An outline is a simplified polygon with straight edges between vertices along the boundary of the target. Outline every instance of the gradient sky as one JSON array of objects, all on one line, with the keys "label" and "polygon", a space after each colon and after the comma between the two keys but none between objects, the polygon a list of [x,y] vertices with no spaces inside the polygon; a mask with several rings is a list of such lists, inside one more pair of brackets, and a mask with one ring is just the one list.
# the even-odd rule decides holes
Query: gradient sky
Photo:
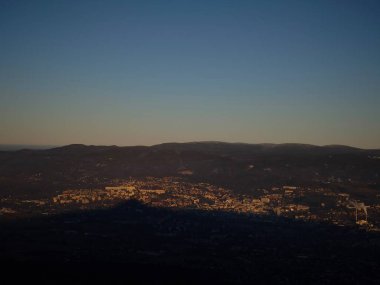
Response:
[{"label": "gradient sky", "polygon": [[380,148],[380,1],[319,0],[315,1],[276,1],[272,0],[254,1],[193,0],[163,1],[96,1],[62,0],[32,1],[0,0],[0,144],[39,144],[60,145],[74,143],[131,145],[140,144],[147,145],[172,141],[216,140],[253,143],[270,142],[274,143],[293,142],[320,144],[344,144],[368,148]]}]

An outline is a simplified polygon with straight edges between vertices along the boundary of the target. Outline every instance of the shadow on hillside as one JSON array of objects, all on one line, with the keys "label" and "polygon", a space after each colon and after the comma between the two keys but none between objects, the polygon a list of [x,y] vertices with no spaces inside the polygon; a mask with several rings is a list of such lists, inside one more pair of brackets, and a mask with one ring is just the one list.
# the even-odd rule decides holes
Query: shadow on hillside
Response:
[{"label": "shadow on hillside", "polygon": [[[261,217],[222,212],[208,212],[196,210],[179,210],[152,208],[135,201],[130,201],[111,209],[87,211],[19,221],[1,223],[0,244],[0,258],[3,276],[8,275],[16,282],[24,278],[36,281],[40,284],[126,284],[130,283],[165,284],[172,283],[179,284],[232,283],[236,284],[269,283],[294,284],[380,283],[380,239],[379,235],[331,226],[270,217]],[[19,273],[11,273],[10,269],[17,269]]]}]

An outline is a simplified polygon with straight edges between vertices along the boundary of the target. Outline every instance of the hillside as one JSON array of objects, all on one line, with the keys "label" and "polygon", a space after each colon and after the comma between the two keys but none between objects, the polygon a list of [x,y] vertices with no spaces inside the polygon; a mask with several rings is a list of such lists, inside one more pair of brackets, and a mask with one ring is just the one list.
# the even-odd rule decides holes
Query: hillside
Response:
[{"label": "hillside", "polygon": [[121,179],[137,176],[184,176],[182,170],[188,170],[186,178],[197,182],[202,180],[231,187],[236,191],[251,191],[257,188],[290,184],[307,186],[308,185],[330,184],[350,188],[359,186],[379,190],[380,176],[380,150],[366,150],[343,146],[318,146],[299,144],[252,144],[209,142],[196,142],[192,143],[167,143],[149,147],[143,146],[128,147],[72,145],[44,150],[0,151],[0,195],[32,194],[38,192],[49,193],[69,187],[76,188],[94,186],[101,186],[113,179]]}]

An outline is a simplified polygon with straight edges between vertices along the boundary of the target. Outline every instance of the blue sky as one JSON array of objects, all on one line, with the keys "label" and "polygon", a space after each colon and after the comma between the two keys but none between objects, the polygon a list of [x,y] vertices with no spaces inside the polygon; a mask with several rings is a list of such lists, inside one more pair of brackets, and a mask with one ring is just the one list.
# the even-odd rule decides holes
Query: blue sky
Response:
[{"label": "blue sky", "polygon": [[129,145],[142,144],[147,145],[171,141],[217,140],[254,143],[269,142],[277,143],[292,142],[319,144],[342,144],[380,149],[380,1],[319,1],[142,1],[15,1],[1,0],[0,8],[0,144],[39,144],[60,145],[72,143]]}]

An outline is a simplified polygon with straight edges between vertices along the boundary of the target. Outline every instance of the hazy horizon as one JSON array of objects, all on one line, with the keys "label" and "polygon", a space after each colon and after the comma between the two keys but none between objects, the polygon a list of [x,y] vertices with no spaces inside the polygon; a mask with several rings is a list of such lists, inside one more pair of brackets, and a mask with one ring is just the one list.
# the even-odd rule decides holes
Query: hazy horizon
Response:
[{"label": "hazy horizon", "polygon": [[288,144],[301,145],[308,145],[320,147],[337,146],[347,147],[351,147],[366,150],[380,150],[380,148],[362,148],[355,146],[349,145],[327,144],[325,145],[309,144],[290,142],[277,143],[265,142],[247,142],[225,141],[186,141],[182,142],[170,141],[166,141],[168,142],[163,142],[155,144],[147,145],[143,144],[129,145],[105,144],[106,145],[98,144],[92,144],[72,143],[61,145],[54,145],[32,144],[0,144],[0,151],[15,151],[25,149],[39,150],[55,148],[71,145],[99,146],[104,146],[109,147],[107,146],[126,147],[133,147],[138,146],[149,147],[162,144],[176,144],[199,143],[212,143],[235,144],[258,145],[284,145]]},{"label": "hazy horizon", "polygon": [[98,145],[152,145],[165,142],[218,141],[253,143],[301,143],[319,145],[339,144],[371,149],[380,148],[380,36],[380,2],[372,0],[358,1],[325,0],[319,1],[120,1],[21,1],[0,2],[0,35],[2,39],[0,50],[0,144],[43,145],[65,145],[75,143]]}]

